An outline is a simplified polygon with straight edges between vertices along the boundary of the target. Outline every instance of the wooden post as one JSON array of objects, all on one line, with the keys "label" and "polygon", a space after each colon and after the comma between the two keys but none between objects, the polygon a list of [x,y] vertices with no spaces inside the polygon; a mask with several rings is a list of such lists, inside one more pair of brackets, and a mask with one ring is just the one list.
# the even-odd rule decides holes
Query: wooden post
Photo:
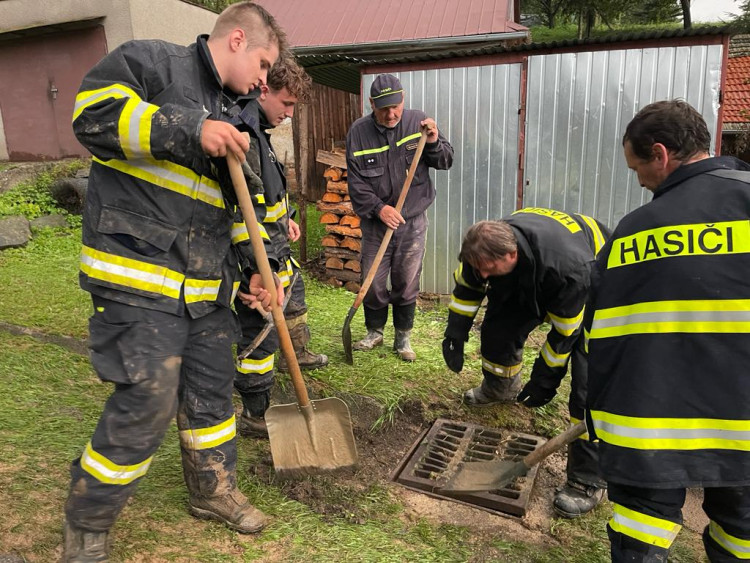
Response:
[{"label": "wooden post", "polygon": [[293,122],[294,146],[297,184],[300,197],[300,214],[299,221],[301,233],[300,238],[300,259],[303,263],[307,261],[307,215],[306,211],[307,201],[307,186],[309,174],[309,104],[305,103],[299,105]]}]

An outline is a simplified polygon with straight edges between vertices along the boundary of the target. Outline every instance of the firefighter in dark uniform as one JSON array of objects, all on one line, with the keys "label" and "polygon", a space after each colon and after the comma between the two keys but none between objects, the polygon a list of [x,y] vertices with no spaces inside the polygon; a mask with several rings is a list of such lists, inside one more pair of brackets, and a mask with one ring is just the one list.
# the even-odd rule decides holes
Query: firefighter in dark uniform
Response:
[{"label": "firefighter in dark uniform", "polygon": [[[587,363],[581,326],[588,292],[591,268],[610,231],[588,216],[538,208],[528,208],[516,212],[505,220],[479,222],[469,229],[463,241],[457,269],[443,348],[444,357],[449,368],[459,373],[463,366],[463,350],[475,317],[486,295],[488,303],[481,329],[482,385],[466,392],[463,399],[469,406],[483,406],[518,400],[528,407],[540,407],[551,401],[571,363],[571,393],[569,399],[571,422],[583,420],[586,393]],[[567,484],[557,491],[553,505],[558,514],[571,518],[587,513],[601,501],[605,484],[598,473],[596,447],[585,435],[568,447]],[[522,349],[530,332],[546,320],[552,325],[547,338],[535,362],[528,383],[521,389]]]},{"label": "firefighter in dark uniform", "polygon": [[703,117],[685,101],[658,101],[643,108],[627,126],[623,141],[626,161],[644,187],[653,193],[653,201],[623,217],[599,257],[593,271],[591,301],[586,314],[590,368],[587,420],[590,432],[599,440],[601,469],[615,513],[608,526],[613,562],[666,561],[670,546],[681,528],[686,487],[704,488],[703,507],[710,521],[703,534],[705,549],[712,563],[750,559],[750,387],[747,374],[750,352],[750,166],[732,157],[709,157],[710,135]]},{"label": "firefighter in dark uniform", "polygon": [[[285,170],[271,144],[270,130],[292,117],[297,102],[306,98],[312,80],[289,54],[281,56],[269,72],[267,84],[262,86],[257,92],[259,96],[245,107],[242,118],[250,127],[252,147],[247,156],[249,164],[263,182],[263,195],[253,199],[256,214],[263,228],[262,234],[269,242],[268,256],[277,266],[277,274],[286,292],[293,277],[297,273],[285,314],[286,320],[298,364],[303,369],[314,369],[326,366],[329,362],[326,355],[313,353],[307,348],[310,338],[304,282],[301,277],[299,263],[292,257],[289,241],[296,241],[300,235],[300,228],[293,219],[287,188]],[[247,358],[238,361],[234,384],[243,401],[243,411],[237,425],[240,434],[258,437],[268,437],[264,416],[270,402],[270,393],[274,380],[274,354],[279,346],[276,330],[272,329],[266,337]],[[236,308],[242,329],[242,337],[238,350],[246,348],[264,328],[266,321],[257,310],[244,307],[238,302]],[[244,226],[239,225],[232,240],[244,245],[249,237]],[[282,358],[277,368],[284,369],[285,363]]]},{"label": "firefighter in dark uniform", "polygon": [[[395,230],[363,303],[367,335],[352,347],[357,350],[369,350],[383,343],[383,331],[387,321],[389,303],[393,308],[393,322],[395,329],[394,349],[404,361],[414,361],[416,356],[410,345],[428,224],[426,211],[435,199],[436,192],[429,174],[429,167],[446,171],[452,166],[453,148],[439,131],[434,120],[420,110],[404,110],[404,90],[396,76],[385,74],[376,77],[370,89],[371,114],[355,121],[350,128],[346,142],[347,176],[349,193],[355,213],[360,216],[363,239],[361,261],[363,278],[368,273],[387,230]],[[427,131],[427,142],[400,214],[394,209],[414,156],[423,126]]]},{"label": "firefighter in dark uniform", "polygon": [[[75,103],[73,127],[79,141],[94,154],[84,212],[80,283],[92,295],[94,311],[89,323],[91,360],[101,380],[115,384],[90,441],[71,466],[71,488],[66,504],[64,561],[107,561],[108,532],[141,478],[145,475],[172,419],[177,416],[184,473],[189,492],[189,510],[197,517],[219,520],[241,533],[255,533],[264,527],[267,517],[251,505],[236,486],[235,420],[232,402],[233,360],[232,345],[239,337],[239,326],[230,308],[239,280],[239,256],[229,238],[237,206],[223,157],[231,153],[243,160],[249,143],[228,121],[243,99],[264,78],[285,42],[284,34],[264,8],[243,1],[225,10],[218,18],[211,36],[202,36],[188,48],[159,41],[129,41],[105,57],[85,77]],[[270,301],[267,292],[260,290],[257,273],[243,299]]]}]

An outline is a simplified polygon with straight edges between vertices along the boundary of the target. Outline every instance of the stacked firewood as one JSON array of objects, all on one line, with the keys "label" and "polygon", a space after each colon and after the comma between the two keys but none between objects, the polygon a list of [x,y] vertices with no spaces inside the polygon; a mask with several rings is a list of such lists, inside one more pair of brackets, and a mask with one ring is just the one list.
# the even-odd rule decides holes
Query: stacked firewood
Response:
[{"label": "stacked firewood", "polygon": [[360,227],[360,218],[354,213],[348,192],[346,177],[346,165],[344,153],[336,150],[330,152],[318,150],[317,161],[328,165],[324,173],[326,180],[326,190],[316,207],[321,211],[320,222],[325,225],[326,234],[321,241],[325,254],[325,270],[328,283],[337,287],[343,286],[356,294],[360,288],[361,270],[360,261],[362,234]]}]

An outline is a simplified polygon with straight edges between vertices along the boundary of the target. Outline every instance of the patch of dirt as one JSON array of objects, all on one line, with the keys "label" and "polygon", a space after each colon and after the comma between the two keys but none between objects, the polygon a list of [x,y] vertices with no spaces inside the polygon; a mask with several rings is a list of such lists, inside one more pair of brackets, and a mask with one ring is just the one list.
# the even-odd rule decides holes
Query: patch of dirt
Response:
[{"label": "patch of dirt", "polygon": [[[390,477],[419,437],[431,424],[436,417],[486,424],[484,420],[468,420],[475,417],[457,404],[430,404],[428,414],[420,401],[404,404],[392,421],[373,431],[373,423],[381,416],[382,408],[374,400],[359,396],[337,395],[349,405],[359,456],[359,468],[330,475],[315,476],[280,484],[284,495],[304,504],[325,517],[345,518],[355,523],[379,516],[367,514],[367,508],[360,495],[364,494],[375,485],[383,487],[407,507],[403,517],[411,521],[425,519],[436,524],[448,524],[471,527],[476,533],[505,538],[541,546],[557,545],[557,541],[549,532],[554,514],[551,507],[555,488],[563,483],[565,478],[566,457],[564,453],[553,454],[542,465],[538,471],[526,516],[522,518],[511,516],[506,517],[467,505],[437,498],[405,488],[390,481]],[[251,469],[261,481],[277,484],[269,451],[259,464]],[[295,398],[276,390],[274,394],[273,403],[295,402]],[[523,425],[528,427],[523,431],[532,433],[530,418]],[[315,394],[311,389],[311,400]]]},{"label": "patch of dirt", "polygon": [[55,162],[21,162],[17,163],[9,163],[6,168],[0,170],[0,193],[7,191],[18,184],[32,179],[42,172],[50,169],[54,166]]}]

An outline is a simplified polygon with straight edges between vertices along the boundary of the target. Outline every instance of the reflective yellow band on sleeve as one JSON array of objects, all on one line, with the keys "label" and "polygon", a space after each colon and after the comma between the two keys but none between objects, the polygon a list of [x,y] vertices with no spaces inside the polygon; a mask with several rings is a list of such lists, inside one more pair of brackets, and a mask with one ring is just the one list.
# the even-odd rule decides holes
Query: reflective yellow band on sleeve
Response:
[{"label": "reflective yellow band on sleeve", "polygon": [[353,156],[363,156],[363,155],[379,153],[389,150],[389,145],[379,147],[370,149],[366,149],[352,152]]},{"label": "reflective yellow band on sleeve", "polygon": [[231,296],[230,303],[233,303],[237,296],[240,286],[241,282],[239,281],[234,281],[232,287],[232,291]]},{"label": "reflective yellow band on sleeve", "polygon": [[94,249],[84,245],[82,248],[80,270],[91,278],[126,287],[179,299],[184,275],[165,267],[108,253]]},{"label": "reflective yellow band on sleeve", "polygon": [[598,254],[601,249],[605,244],[606,240],[601,230],[599,225],[596,220],[591,217],[580,214],[578,215],[588,226],[591,231],[593,237],[595,248],[595,254]]},{"label": "reflective yellow band on sleeve", "polygon": [[147,158],[127,162],[114,159],[105,161],[93,156],[94,161],[103,166],[110,168],[152,184],[182,195],[222,209],[225,207],[222,193],[218,183],[212,179],[198,175],[188,168],[165,160],[158,160]]},{"label": "reflective yellow band on sleeve", "polygon": [[583,320],[584,315],[584,311],[583,309],[574,317],[567,318],[556,315],[548,311],[547,314],[549,317],[554,329],[560,334],[565,337],[571,336],[578,328]]},{"label": "reflective yellow band on sleeve", "polygon": [[118,126],[120,144],[127,161],[139,158],[147,158],[152,156],[150,142],[153,115],[159,108],[135,98],[131,98],[126,103],[121,113]]},{"label": "reflective yellow band on sleeve", "polygon": [[209,280],[200,280],[187,278],[185,281],[185,296],[184,298],[186,303],[193,303],[201,301],[215,301],[217,300],[221,283],[221,279]]},{"label": "reflective yellow band on sleeve", "polygon": [[711,520],[709,524],[709,536],[720,545],[735,557],[741,560],[746,560],[750,559],[750,540],[739,538],[728,533],[715,521]]},{"label": "reflective yellow band on sleeve", "polygon": [[113,462],[94,450],[90,441],[86,447],[81,457],[80,463],[81,468],[98,480],[103,483],[114,485],[126,485],[146,474],[153,459],[153,455],[142,462],[131,465],[120,465]]},{"label": "reflective yellow band on sleeve", "polygon": [[673,333],[750,333],[750,300],[739,300],[702,300],[656,301],[598,310],[595,312],[589,339],[599,339],[638,334]]},{"label": "reflective yellow band on sleeve", "polygon": [[95,90],[83,91],[77,94],[72,119],[73,123],[85,109],[102,101],[110,98],[115,99],[128,98],[141,100],[134,90],[122,84],[114,84]]},{"label": "reflective yellow band on sleeve", "polygon": [[274,356],[272,354],[260,359],[256,359],[248,358],[241,360],[237,366],[237,371],[244,374],[264,374],[272,370],[274,366]]},{"label": "reflective yellow band on sleeve", "polygon": [[[231,231],[231,240],[233,244],[236,244],[250,239],[245,223],[242,223],[233,223]],[[258,223],[260,234],[262,239],[271,240],[264,226]]]},{"label": "reflective yellow band on sleeve", "polygon": [[522,367],[522,363],[508,366],[494,363],[482,357],[482,369],[498,377],[509,378],[513,377],[521,371]]},{"label": "reflective yellow band on sleeve", "polygon": [[418,139],[421,137],[421,132],[416,132],[418,133],[411,134],[401,139],[396,142],[396,146],[398,147],[407,142],[411,140]]},{"label": "reflective yellow band on sleeve", "polygon": [[750,420],[711,419],[707,418],[652,418],[627,416],[592,410],[591,417],[600,440],[616,446],[644,450],[686,450],[717,449],[743,451],[750,451]]},{"label": "reflective yellow band on sleeve", "polygon": [[[590,437],[588,432],[585,432],[580,436],[577,438],[582,440],[589,441]],[[581,420],[571,416],[570,421],[571,425],[573,425],[577,424],[582,421]]]},{"label": "reflective yellow band on sleeve", "polygon": [[530,207],[516,211],[511,215],[522,214],[533,214],[543,216],[554,220],[563,226],[572,233],[576,233],[581,231],[580,225],[569,215],[563,212],[544,208]]},{"label": "reflective yellow band on sleeve", "polygon": [[647,261],[684,256],[702,256],[750,253],[750,222],[743,220],[723,222],[677,225],[647,230],[614,240],[608,259],[607,268],[611,269]]},{"label": "reflective yellow band on sleeve", "polygon": [[681,528],[679,524],[632,510],[613,502],[613,516],[609,523],[612,530],[647,544],[660,547],[668,550],[677,536]]},{"label": "reflective yellow band on sleeve", "polygon": [[462,300],[452,295],[448,308],[454,313],[472,318],[476,315],[481,305],[481,301],[471,300]]},{"label": "reflective yellow band on sleeve", "polygon": [[458,267],[454,272],[453,276],[456,283],[457,284],[462,286],[473,290],[478,291],[484,292],[485,290],[484,286],[475,286],[468,283],[465,279],[463,275],[464,270],[464,266],[463,262],[460,262]]},{"label": "reflective yellow band on sleeve", "polygon": [[277,274],[280,279],[283,288],[287,288],[291,282],[291,278],[294,274],[290,260],[286,260],[284,264]]},{"label": "reflective yellow band on sleeve", "polygon": [[236,435],[236,424],[235,417],[233,414],[229,419],[217,425],[205,428],[183,430],[179,431],[180,441],[183,447],[190,450],[202,450],[216,447],[233,439]]},{"label": "reflective yellow band on sleeve", "polygon": [[276,205],[266,207],[266,215],[263,220],[264,223],[271,223],[276,222],[287,214],[287,209],[286,200],[282,198],[282,200],[275,204]]},{"label": "reflective yellow band on sleeve", "polygon": [[568,359],[570,356],[570,352],[563,354],[559,354],[554,351],[548,342],[545,343],[540,352],[540,354],[545,363],[551,368],[557,368],[566,366]]}]

